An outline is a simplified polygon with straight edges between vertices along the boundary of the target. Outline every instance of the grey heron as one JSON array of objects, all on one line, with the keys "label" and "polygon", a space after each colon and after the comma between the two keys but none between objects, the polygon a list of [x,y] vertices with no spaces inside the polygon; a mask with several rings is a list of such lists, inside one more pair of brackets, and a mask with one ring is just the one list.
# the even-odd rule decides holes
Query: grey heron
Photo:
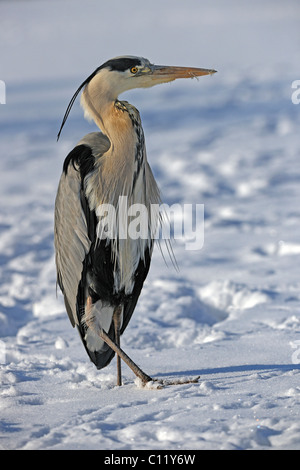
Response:
[{"label": "grey heron", "polygon": [[55,241],[57,282],[63,294],[66,309],[72,325],[76,325],[85,348],[92,362],[100,369],[108,365],[116,353],[117,357],[117,384],[121,385],[121,357],[144,383],[151,380],[126,354],[120,347],[120,336],[126,328],[135,308],[149,270],[158,215],[149,224],[146,238],[121,237],[117,227],[105,238],[99,228],[104,217],[99,212],[99,207],[109,204],[116,209],[118,222],[123,218],[119,197],[126,197],[127,208],[134,204],[143,204],[149,211],[151,205],[160,203],[159,190],[147,160],[144,135],[138,110],[126,101],[119,101],[118,96],[129,89],[150,87],[182,78],[189,78],[212,74],[215,70],[187,67],[156,66],[143,57],[123,56],[109,60],[95,70],[79,87],[69,103],[58,134],[58,139],[75,100],[82,89],[81,103],[86,117],[93,119],[101,132],[92,132],[83,137],[65,159],[55,202]]}]

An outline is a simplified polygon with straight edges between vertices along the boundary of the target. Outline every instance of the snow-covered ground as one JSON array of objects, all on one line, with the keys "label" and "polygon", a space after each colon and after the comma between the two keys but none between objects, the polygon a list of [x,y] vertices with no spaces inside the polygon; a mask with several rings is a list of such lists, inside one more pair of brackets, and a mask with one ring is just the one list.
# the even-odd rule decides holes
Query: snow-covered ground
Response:
[{"label": "snow-covered ground", "polygon": [[[0,176],[1,180],[0,237],[0,449],[300,449],[300,277],[300,184],[300,105],[292,104],[292,81],[299,80],[300,12],[299,1],[197,1],[161,0],[59,1],[6,1],[0,2],[0,79],[6,83],[6,104],[0,104]],[[198,383],[170,386],[160,390],[139,388],[131,371],[124,365],[124,387],[115,387],[115,360],[100,372],[89,362],[78,335],[68,321],[60,292],[57,296],[53,250],[53,210],[55,195],[64,157],[77,141],[94,127],[84,120],[78,102],[75,106],[58,144],[55,138],[68,101],[79,84],[103,61],[120,54],[142,55],[157,63],[217,68],[217,75],[128,93],[125,97],[141,111],[146,137],[148,157],[166,202],[205,204],[205,242],[201,251],[187,251],[181,242],[173,246],[180,272],[166,265],[157,248],[149,276],[134,315],[122,339],[123,347],[147,373],[157,378],[201,377]]]}]

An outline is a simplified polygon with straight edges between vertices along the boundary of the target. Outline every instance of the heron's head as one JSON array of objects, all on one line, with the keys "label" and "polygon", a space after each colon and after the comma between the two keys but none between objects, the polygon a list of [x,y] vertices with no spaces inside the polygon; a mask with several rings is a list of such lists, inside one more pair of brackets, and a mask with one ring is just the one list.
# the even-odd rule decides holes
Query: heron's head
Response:
[{"label": "heron's head", "polygon": [[121,56],[109,60],[100,66],[82,83],[73,96],[69,104],[62,123],[58,136],[59,139],[61,131],[73,104],[80,91],[84,88],[90,92],[105,94],[108,100],[115,100],[123,92],[136,88],[144,88],[151,87],[158,84],[165,83],[181,78],[193,78],[205,75],[210,75],[216,72],[216,70],[200,68],[171,66],[155,65],[145,58],[132,56]]},{"label": "heron's head", "polygon": [[136,88],[144,88],[151,87],[155,85],[172,81],[181,78],[191,78],[215,73],[215,70],[187,67],[179,67],[156,65],[152,64],[149,60],[141,57],[127,56],[121,56],[107,61],[96,70],[92,80],[96,83],[109,91],[115,99],[122,93],[128,90]]}]

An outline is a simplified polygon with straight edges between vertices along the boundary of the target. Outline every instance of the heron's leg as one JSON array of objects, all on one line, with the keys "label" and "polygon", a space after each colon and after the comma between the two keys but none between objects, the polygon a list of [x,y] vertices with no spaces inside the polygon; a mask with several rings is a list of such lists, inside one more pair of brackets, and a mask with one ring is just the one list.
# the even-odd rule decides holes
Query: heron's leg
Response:
[{"label": "heron's leg", "polygon": [[[152,378],[143,372],[127,355],[120,347],[119,344],[116,344],[103,329],[97,327],[93,321],[93,318],[90,318],[90,313],[92,304],[92,300],[90,296],[88,296],[86,304],[86,322],[89,327],[94,330],[95,334],[98,334],[102,339],[117,355],[118,360],[122,359],[134,373],[138,377],[139,377],[144,384],[152,380]],[[115,314],[114,311],[113,320],[115,322],[118,316],[120,322],[120,313]],[[120,325],[117,326],[118,330],[120,331]],[[121,368],[119,368],[120,373],[121,375]],[[121,308],[120,312],[122,312]],[[121,377],[120,380],[121,383]]]},{"label": "heron's leg", "polygon": [[[116,307],[113,314],[113,318],[115,333],[115,341],[117,346],[120,347],[120,330],[121,324],[122,308],[123,307],[120,306]],[[121,370],[121,359],[119,355],[117,353],[117,385],[120,386],[122,385]]]},{"label": "heron's leg", "polygon": [[106,332],[102,329],[98,331],[99,336],[111,347],[111,348],[128,366],[134,373],[137,377],[141,379],[144,384],[150,381],[152,381],[152,378],[143,372],[127,355],[119,346],[117,346],[115,342],[111,340],[111,339]]}]

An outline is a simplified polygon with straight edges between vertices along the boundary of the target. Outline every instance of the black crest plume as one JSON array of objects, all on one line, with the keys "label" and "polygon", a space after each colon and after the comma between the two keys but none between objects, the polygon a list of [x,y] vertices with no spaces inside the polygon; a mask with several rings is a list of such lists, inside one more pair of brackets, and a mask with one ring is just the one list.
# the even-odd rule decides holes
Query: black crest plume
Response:
[{"label": "black crest plume", "polygon": [[57,136],[57,141],[58,141],[63,128],[66,121],[68,117],[72,107],[78,95],[84,86],[89,83],[91,79],[95,76],[102,66],[100,67],[99,67],[82,83],[76,91],[72,97],[69,103],[64,116],[60,129]]}]

